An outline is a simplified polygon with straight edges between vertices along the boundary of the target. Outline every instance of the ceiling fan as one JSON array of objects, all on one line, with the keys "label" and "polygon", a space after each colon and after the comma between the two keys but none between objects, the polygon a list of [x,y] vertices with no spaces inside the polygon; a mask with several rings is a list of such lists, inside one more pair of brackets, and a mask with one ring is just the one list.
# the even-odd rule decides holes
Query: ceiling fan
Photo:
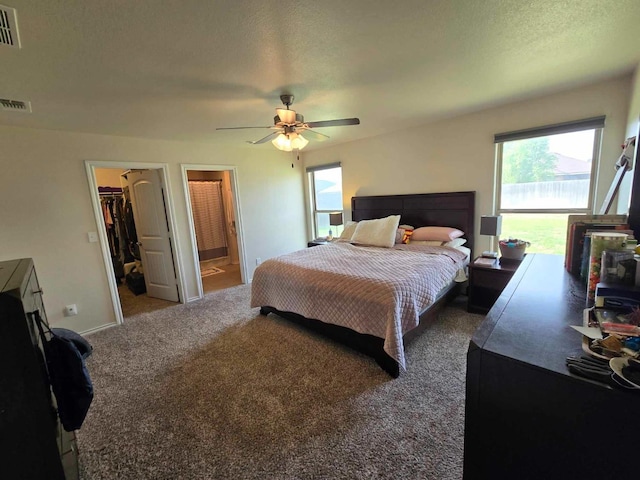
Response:
[{"label": "ceiling fan", "polygon": [[275,131],[257,141],[247,141],[247,143],[254,144],[261,144],[271,140],[274,146],[280,150],[286,151],[301,150],[310,142],[300,134],[303,132],[308,137],[321,141],[325,140],[328,136],[312,130],[312,128],[337,126],[356,125],[361,124],[358,118],[339,119],[311,122],[305,122],[303,116],[288,108],[293,104],[294,95],[284,94],[279,96],[286,108],[277,108],[273,126],[261,127],[226,127],[216,128],[216,130],[227,130],[261,128],[273,129]]}]

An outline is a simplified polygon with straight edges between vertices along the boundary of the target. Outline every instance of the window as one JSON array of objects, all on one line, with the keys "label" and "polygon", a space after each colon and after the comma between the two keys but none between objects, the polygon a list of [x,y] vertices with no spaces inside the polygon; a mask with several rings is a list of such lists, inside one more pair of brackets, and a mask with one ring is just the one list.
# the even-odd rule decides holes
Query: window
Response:
[{"label": "window", "polygon": [[598,117],[579,121],[496,135],[495,139],[499,172],[497,190],[498,214],[502,215],[502,238],[518,238],[531,242],[530,252],[563,254],[565,249],[566,240],[567,218],[568,214],[591,213],[593,209],[594,193],[594,183],[604,117]]},{"label": "window", "polygon": [[309,184],[310,202],[313,221],[312,230],[313,238],[327,237],[331,228],[333,236],[338,236],[340,232],[341,226],[330,226],[329,214],[343,211],[342,186],[342,173],[340,163],[306,168],[307,172]]}]

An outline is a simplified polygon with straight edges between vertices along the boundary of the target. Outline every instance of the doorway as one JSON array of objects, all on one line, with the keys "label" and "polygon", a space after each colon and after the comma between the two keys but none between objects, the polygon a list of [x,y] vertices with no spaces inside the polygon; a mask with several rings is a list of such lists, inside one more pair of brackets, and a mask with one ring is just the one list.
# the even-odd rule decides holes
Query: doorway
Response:
[{"label": "doorway", "polygon": [[204,165],[183,165],[182,168],[194,256],[196,262],[199,293],[201,297],[206,293],[243,284],[245,279],[241,230],[235,167]]},{"label": "doorway", "polygon": [[124,319],[136,314],[168,307],[184,298],[182,277],[179,266],[178,246],[171,233],[176,231],[170,193],[167,183],[167,165],[86,161],[86,165],[99,238],[117,323],[122,323]]}]

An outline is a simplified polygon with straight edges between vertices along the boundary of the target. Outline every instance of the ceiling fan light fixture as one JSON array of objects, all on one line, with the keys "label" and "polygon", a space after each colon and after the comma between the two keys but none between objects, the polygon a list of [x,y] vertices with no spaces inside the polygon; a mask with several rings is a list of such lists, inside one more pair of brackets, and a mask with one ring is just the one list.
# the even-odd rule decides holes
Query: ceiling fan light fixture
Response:
[{"label": "ceiling fan light fixture", "polygon": [[272,139],[272,144],[278,149],[282,151],[291,151],[292,149],[291,142],[285,134],[281,133],[273,140]]},{"label": "ceiling fan light fixture", "polygon": [[272,143],[278,150],[289,152],[295,149],[300,150],[304,148],[304,147],[310,142],[301,135],[296,133],[292,133],[287,135],[280,133],[273,141],[272,139]]},{"label": "ceiling fan light fixture", "polygon": [[295,124],[296,122],[296,112],[292,110],[291,110],[279,108],[276,109],[277,115],[280,119],[280,121],[286,124]]},{"label": "ceiling fan light fixture", "polygon": [[297,133],[295,138],[291,139],[291,148],[296,149],[300,150],[304,148],[309,142],[309,141],[299,134],[298,135]]}]

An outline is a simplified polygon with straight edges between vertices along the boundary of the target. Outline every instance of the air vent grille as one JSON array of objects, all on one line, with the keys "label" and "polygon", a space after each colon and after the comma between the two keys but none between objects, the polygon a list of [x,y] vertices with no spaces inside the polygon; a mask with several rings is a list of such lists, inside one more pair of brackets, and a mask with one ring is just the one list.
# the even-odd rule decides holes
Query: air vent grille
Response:
[{"label": "air vent grille", "polygon": [[31,113],[32,111],[31,107],[31,103],[27,101],[27,102],[15,100],[5,99],[0,98],[0,104],[2,111],[11,111],[18,112]]},{"label": "air vent grille", "polygon": [[15,9],[1,5],[0,6],[0,45],[5,45],[14,48],[20,48],[20,41],[18,33],[17,18],[17,14]]}]

